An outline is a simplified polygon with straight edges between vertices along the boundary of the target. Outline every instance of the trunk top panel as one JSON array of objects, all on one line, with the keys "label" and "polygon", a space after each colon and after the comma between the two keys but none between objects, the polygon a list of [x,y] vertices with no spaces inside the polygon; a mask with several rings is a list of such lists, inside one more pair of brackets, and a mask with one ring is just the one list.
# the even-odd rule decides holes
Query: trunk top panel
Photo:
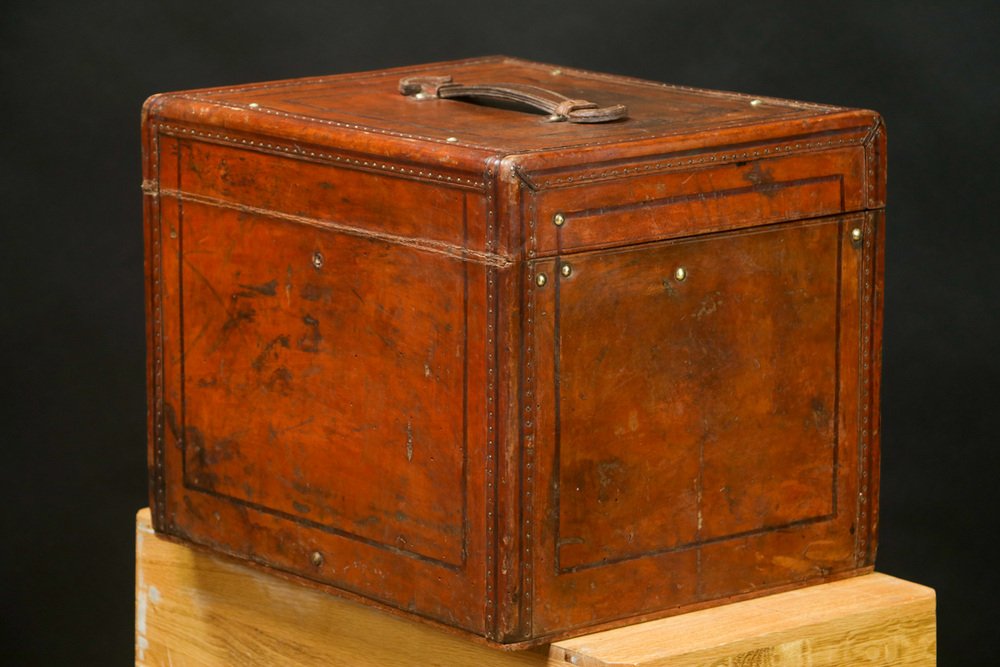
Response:
[{"label": "trunk top panel", "polygon": [[[838,107],[669,85],[644,80],[583,71],[500,56],[366,72],[173,93],[152,98],[146,109],[155,109],[159,118],[214,125],[240,130],[246,128],[288,138],[310,140],[320,144],[334,143],[342,132],[373,134],[406,142],[431,142],[497,155],[586,148],[655,140],[673,145],[671,138],[687,137],[686,147],[693,135],[705,135],[694,144],[713,145],[713,136],[732,142],[729,130],[751,127],[756,138],[768,124],[782,129],[773,135],[788,134],[789,126],[812,132],[844,129],[845,123],[865,124],[856,111]],[[627,106],[627,118],[603,123],[550,122],[545,113],[531,111],[528,107],[487,105],[462,99],[420,98],[399,93],[401,78],[450,76],[455,83],[528,85],[550,90],[573,100],[587,100],[603,107],[621,104]],[[870,125],[876,114],[863,112]]]}]

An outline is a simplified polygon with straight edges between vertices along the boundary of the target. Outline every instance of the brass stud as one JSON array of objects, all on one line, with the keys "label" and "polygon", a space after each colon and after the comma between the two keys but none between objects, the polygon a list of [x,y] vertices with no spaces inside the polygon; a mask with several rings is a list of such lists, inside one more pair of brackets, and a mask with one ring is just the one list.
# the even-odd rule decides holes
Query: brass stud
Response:
[{"label": "brass stud", "polygon": [[754,107],[762,106],[763,102],[763,101],[759,99],[754,99],[750,101],[750,105]]},{"label": "brass stud", "polygon": [[457,143],[458,141],[459,140],[455,137],[447,137],[446,140],[446,142],[451,143]]},{"label": "brass stud", "polygon": [[535,279],[536,285],[540,287],[544,287],[547,283],[547,275],[542,273],[537,274]]},{"label": "brass stud", "polygon": [[862,230],[859,228],[854,228],[851,232],[851,237],[852,241],[856,243],[861,241],[863,234]]},{"label": "brass stud", "polygon": [[560,272],[563,277],[569,277],[572,273],[572,266],[567,263],[563,263],[560,268]]},{"label": "brass stud", "polygon": [[316,269],[320,269],[324,264],[324,257],[320,251],[315,251],[312,257],[312,264]]},{"label": "brass stud", "polygon": [[561,227],[565,222],[564,216],[560,213],[556,213],[553,218],[553,224],[558,227]]},{"label": "brass stud", "polygon": [[674,276],[677,281],[684,281],[687,276],[686,269],[683,267],[679,267],[674,271]]},{"label": "brass stud", "polygon": [[311,554],[310,560],[313,566],[318,567],[322,565],[324,561],[324,556],[318,551],[316,551]]}]

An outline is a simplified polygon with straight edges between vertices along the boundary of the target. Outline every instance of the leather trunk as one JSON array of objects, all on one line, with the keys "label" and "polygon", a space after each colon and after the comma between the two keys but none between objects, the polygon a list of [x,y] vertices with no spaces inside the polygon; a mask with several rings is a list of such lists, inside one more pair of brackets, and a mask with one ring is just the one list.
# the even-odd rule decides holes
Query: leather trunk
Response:
[{"label": "leather trunk", "polygon": [[[151,502],[156,530],[259,564],[288,577],[506,647],[525,647],[565,636],[870,571],[876,551],[885,133],[875,112],[679,87],[498,57],[160,95],[146,102],[143,117]],[[549,106],[539,114],[517,100]],[[465,91],[498,99],[451,97]]]}]

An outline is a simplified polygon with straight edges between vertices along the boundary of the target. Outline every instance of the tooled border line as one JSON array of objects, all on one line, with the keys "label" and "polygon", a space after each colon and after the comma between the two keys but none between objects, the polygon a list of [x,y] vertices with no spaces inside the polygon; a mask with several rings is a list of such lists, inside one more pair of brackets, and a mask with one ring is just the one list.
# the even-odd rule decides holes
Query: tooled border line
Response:
[{"label": "tooled border line", "polygon": [[[655,548],[642,552],[623,553],[615,557],[563,567],[559,553],[560,531],[558,519],[561,508],[558,490],[554,495],[554,514],[556,518],[553,562],[557,576],[621,564],[646,558],[653,558],[672,553],[695,550],[699,560],[699,578],[701,548],[725,542],[762,536],[836,520],[839,512],[838,488],[839,484],[838,457],[842,437],[838,426],[833,439],[831,510],[825,513],[803,517],[786,522],[769,524],[746,530],[722,534],[704,539],[699,528],[693,541],[683,542],[669,547]],[[739,229],[708,229],[695,235],[707,238],[745,238],[750,234],[773,233],[777,227],[794,230],[801,230],[836,224],[838,244],[837,259],[837,286],[834,311],[838,314],[838,332],[835,336],[833,359],[840,360],[841,340],[839,332],[839,318],[843,311],[840,273],[842,262],[839,246],[842,241],[839,231],[846,221],[864,219],[864,211],[848,214],[839,214],[787,221],[776,224]],[[555,301],[555,340],[553,360],[557,369],[554,393],[554,413],[557,419],[555,431],[555,461],[559,461],[560,441],[558,418],[560,409],[559,396],[559,300],[560,280],[558,276],[554,279]],[[841,390],[841,369],[838,362],[834,367],[834,414],[839,414],[837,407]],[[602,254],[635,252],[636,246],[626,246],[613,249],[601,249]],[[556,464],[553,475],[558,476],[560,468]],[[704,582],[698,579],[699,590]]]},{"label": "tooled border line", "polygon": [[[704,95],[730,100],[745,100],[758,99],[792,108],[790,112],[770,116],[755,123],[737,120],[727,123],[718,123],[714,127],[749,126],[769,123],[802,115],[810,112],[824,114],[844,112],[847,108],[769,97],[762,97],[741,93],[721,91],[656,82],[630,77],[593,72],[571,68],[565,68],[506,57],[490,57],[480,59],[439,63],[410,68],[400,68],[391,73],[432,71],[450,65],[456,66],[473,65],[494,62],[508,62],[534,69],[547,69],[570,73],[580,77]],[[455,141],[358,124],[319,118],[224,100],[212,97],[228,93],[242,93],[300,86],[320,85],[333,81],[346,81],[389,76],[384,70],[350,75],[339,75],[283,81],[279,82],[172,94],[171,97],[196,101],[227,107],[371,133],[488,150],[496,148],[470,142]],[[682,128],[674,131],[631,138],[615,138],[592,142],[574,143],[530,151],[520,151],[526,153],[569,148],[581,148],[667,137],[690,133],[691,128]]]}]

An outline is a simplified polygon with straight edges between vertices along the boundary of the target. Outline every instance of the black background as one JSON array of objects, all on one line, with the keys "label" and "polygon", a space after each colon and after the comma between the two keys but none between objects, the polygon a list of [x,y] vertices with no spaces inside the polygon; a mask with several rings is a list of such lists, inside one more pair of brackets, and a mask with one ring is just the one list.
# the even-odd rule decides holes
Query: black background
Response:
[{"label": "black background", "polygon": [[876,109],[885,115],[889,138],[889,190],[883,422],[883,475],[880,571],[936,587],[939,600],[939,648],[942,665],[984,664],[996,620],[997,567],[991,555],[996,511],[998,358],[997,169],[1000,114],[1000,13],[996,2],[591,2],[413,3],[201,2],[8,2],[0,14],[0,201],[2,205],[2,381],[0,542],[4,554],[0,659],[7,664],[126,665],[132,658],[133,514],[146,503],[143,293],[139,113],[144,97],[159,91],[361,70],[496,53],[677,83]]}]

